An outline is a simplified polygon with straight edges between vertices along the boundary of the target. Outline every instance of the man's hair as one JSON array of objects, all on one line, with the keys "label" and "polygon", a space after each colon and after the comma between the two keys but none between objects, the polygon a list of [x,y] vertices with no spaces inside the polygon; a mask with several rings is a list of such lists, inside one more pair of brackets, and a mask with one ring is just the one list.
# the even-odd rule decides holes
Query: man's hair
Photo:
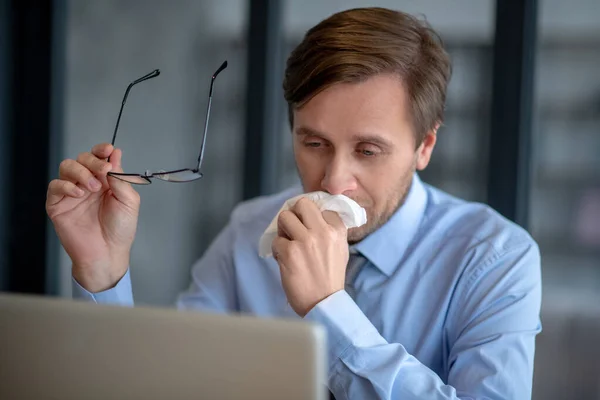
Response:
[{"label": "man's hair", "polygon": [[324,20],[307,32],[302,41],[288,57],[283,85],[285,99],[288,103],[288,113],[290,124],[293,128],[293,110],[302,106],[320,92],[337,83],[358,83],[377,75],[390,73],[398,76],[408,94],[410,112],[418,146],[427,133],[443,122],[443,116],[447,85],[451,75],[451,62],[440,38],[427,22],[405,13],[382,8],[358,8],[337,13]]}]

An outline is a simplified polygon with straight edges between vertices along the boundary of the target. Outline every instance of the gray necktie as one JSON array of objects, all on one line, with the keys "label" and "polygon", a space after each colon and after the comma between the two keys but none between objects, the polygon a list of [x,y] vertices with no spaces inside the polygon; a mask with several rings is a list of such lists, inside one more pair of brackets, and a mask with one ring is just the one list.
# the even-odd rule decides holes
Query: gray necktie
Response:
[{"label": "gray necktie", "polygon": [[357,251],[352,248],[347,266],[345,282],[345,289],[352,298],[355,299],[356,291],[354,285],[355,280],[361,269],[367,261],[365,257]]},{"label": "gray necktie", "polygon": [[[354,249],[350,249],[350,253],[349,260],[347,266],[345,282],[345,289],[347,293],[351,296],[351,298],[355,299],[355,294],[354,282],[357,276],[365,264],[367,260],[364,256]],[[330,400],[336,400],[332,392],[330,392]]]}]

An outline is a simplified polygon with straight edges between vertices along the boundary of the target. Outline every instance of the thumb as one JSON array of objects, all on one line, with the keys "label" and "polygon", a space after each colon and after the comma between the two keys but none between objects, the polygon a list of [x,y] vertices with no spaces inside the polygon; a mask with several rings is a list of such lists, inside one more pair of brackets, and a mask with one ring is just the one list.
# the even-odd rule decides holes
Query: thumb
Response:
[{"label": "thumb", "polygon": [[122,150],[117,148],[115,148],[111,154],[110,157],[109,161],[112,165],[112,172],[121,173],[123,172],[122,165]]},{"label": "thumb", "polygon": [[[115,198],[128,206],[136,208],[139,206],[139,195],[130,183],[109,175],[108,178],[108,183],[112,191]],[[119,173],[123,173],[122,164],[122,151],[119,149],[115,149],[110,156],[110,162],[112,166],[112,172]]]}]

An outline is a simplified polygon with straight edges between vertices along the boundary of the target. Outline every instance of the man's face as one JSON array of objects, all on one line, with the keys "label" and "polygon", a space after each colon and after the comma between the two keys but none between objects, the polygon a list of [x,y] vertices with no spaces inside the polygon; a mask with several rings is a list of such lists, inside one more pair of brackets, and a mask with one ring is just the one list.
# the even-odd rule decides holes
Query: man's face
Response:
[{"label": "man's face", "polygon": [[410,187],[414,171],[423,169],[427,166],[436,140],[435,131],[430,132],[417,149],[409,112],[408,96],[400,80],[393,75],[379,75],[361,83],[351,84],[336,84],[317,95],[302,107],[294,111],[293,141],[295,158],[301,181],[306,192],[323,191],[333,194],[345,194],[366,209],[368,221],[366,225],[348,230],[348,239],[350,243],[358,242],[385,223],[402,204]]}]

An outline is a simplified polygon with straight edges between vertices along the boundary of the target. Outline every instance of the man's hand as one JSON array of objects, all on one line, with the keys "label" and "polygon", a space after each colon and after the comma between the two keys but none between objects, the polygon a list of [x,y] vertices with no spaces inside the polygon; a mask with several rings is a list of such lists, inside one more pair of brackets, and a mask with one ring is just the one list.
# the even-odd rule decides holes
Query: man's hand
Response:
[{"label": "man's hand", "polygon": [[297,314],[303,317],[318,303],[337,291],[344,289],[346,268],[349,257],[347,238],[347,229],[337,213],[329,211],[321,212],[313,201],[302,197],[290,211],[285,211],[280,214],[278,220],[278,236],[274,239],[272,247],[274,258],[279,263],[283,287],[290,305]]},{"label": "man's hand", "polygon": [[46,210],[54,226],[61,243],[72,261],[72,275],[83,287],[92,292],[98,292],[113,287],[126,272],[129,265],[130,252],[136,232],[140,201],[140,196],[129,183],[107,176],[108,171],[122,172],[121,164],[122,152],[111,145],[106,143],[97,145],[89,152],[81,153],[76,160],[66,159],[60,164],[59,178],[50,182],[47,193]]}]

